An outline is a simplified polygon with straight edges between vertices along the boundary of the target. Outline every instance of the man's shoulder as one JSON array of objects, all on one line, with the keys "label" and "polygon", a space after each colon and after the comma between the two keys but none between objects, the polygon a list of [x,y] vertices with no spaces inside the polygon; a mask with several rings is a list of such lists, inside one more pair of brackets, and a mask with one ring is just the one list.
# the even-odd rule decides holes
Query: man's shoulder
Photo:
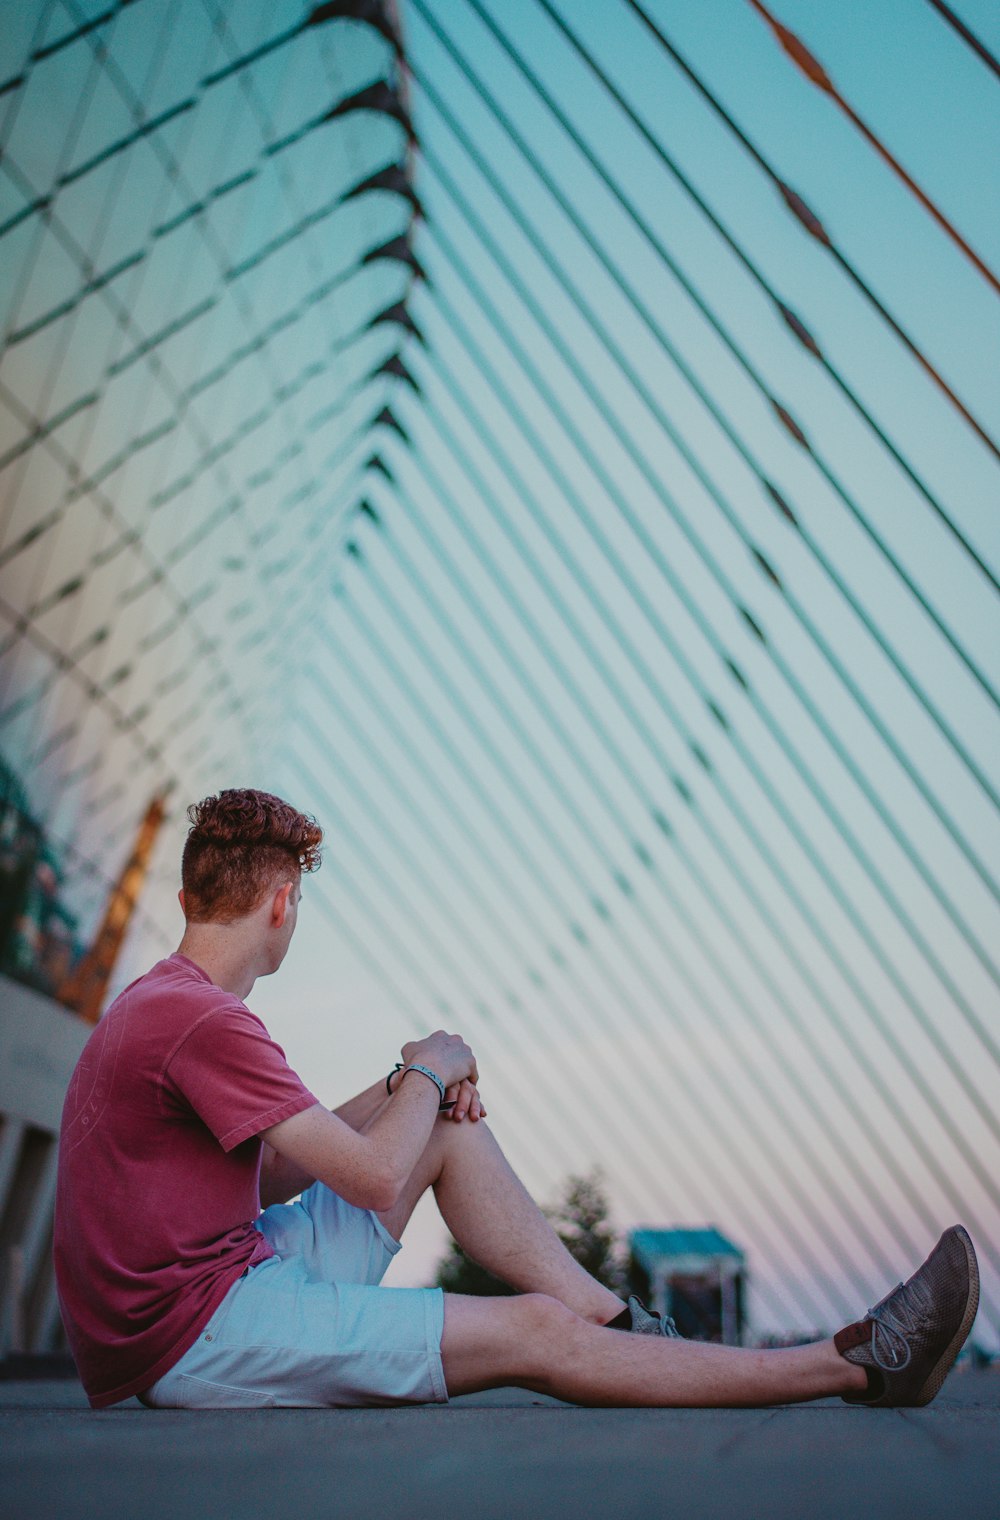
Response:
[{"label": "man's shoulder", "polygon": [[109,1012],[120,1004],[129,1004],[141,999],[189,999],[209,1005],[243,1007],[238,998],[214,983],[200,967],[177,951],[156,963],[124,988],[109,1007]]},{"label": "man's shoulder", "polygon": [[171,1030],[177,1034],[214,1015],[226,1015],[261,1023],[234,994],[220,987],[193,963],[175,953],[159,962],[121,991],[109,1007],[100,1024],[130,1026],[142,1023],[153,1023],[164,1033]]}]

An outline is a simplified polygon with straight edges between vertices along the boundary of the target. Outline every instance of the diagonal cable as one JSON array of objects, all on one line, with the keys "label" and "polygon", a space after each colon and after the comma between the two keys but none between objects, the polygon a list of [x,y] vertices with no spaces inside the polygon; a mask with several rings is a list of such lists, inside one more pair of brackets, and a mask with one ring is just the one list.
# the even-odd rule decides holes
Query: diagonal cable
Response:
[{"label": "diagonal cable", "polygon": [[[777,590],[940,822],[992,896],[997,897],[997,887],[992,875],[951,821],[938,800],[864,694],[804,606],[755,545],[738,516],[671,422],[650,387],[644,382],[609,329],[569,279],[493,179],[493,188],[575,304],[578,310],[735,531],[773,588]],[[519,275],[433,151],[425,145],[424,158],[457,207],[461,215],[542,330],[603,414],[607,415],[607,405],[576,367],[565,343],[524,280]],[[1000,798],[932,704],[915,685],[898,661],[893,661],[921,705],[972,772],[994,806],[1000,807]],[[885,643],[817,547],[819,563],[888,655]],[[485,175],[486,167],[480,159],[477,164]]]},{"label": "diagonal cable", "polygon": [[[739,870],[730,848],[700,808],[693,815],[726,868],[735,876],[843,1042],[848,1057],[866,1078],[946,1193],[951,1182],[934,1151],[926,1145],[922,1130],[913,1124],[892,1085],[883,1078],[879,1064],[872,1064],[798,949],[786,923],[776,920]],[[585,626],[576,618],[543,571],[452,433],[431,413],[445,448],[472,482],[479,502],[486,507],[532,575],[545,599],[557,612],[635,731],[682,795],[691,796],[648,727],[606,665]],[[707,772],[736,822],[781,885],[789,905],[802,919],[894,1053],[899,1053],[875,1005],[808,906],[799,889],[793,887],[773,851],[714,766]],[[452,528],[472,551],[483,570],[496,583],[526,626],[532,641],[554,667],[560,663],[546,637],[515,588],[490,557],[426,455],[417,461],[437,504],[446,512]],[[824,1053],[813,1038],[809,1019],[800,1017],[765,973],[764,981],[821,1070],[825,1065]],[[919,1214],[922,1207],[906,1174],[894,1168],[891,1153],[886,1157],[897,1186]],[[864,1108],[855,1106],[852,1093],[841,1086],[838,1094],[862,1129],[866,1129]],[[667,711],[682,740],[694,753],[699,748],[677,713]],[[563,683],[575,685],[571,673],[564,669]],[[686,867],[691,868],[690,852],[681,851]],[[707,891],[704,876],[696,872],[703,893]],[[648,851],[638,856],[649,869]],[[676,845],[675,830],[666,836]]]},{"label": "diagonal cable", "polygon": [[[703,701],[713,703],[691,664],[663,624],[658,613],[621,560],[612,543],[586,511],[570,484],[489,365],[480,349],[472,345],[453,310],[446,313],[452,333],[467,345],[473,365],[485,376],[495,398],[499,398],[545,464],[548,471],[605,558],[613,564],[618,575]],[[995,1128],[990,1109],[970,1085],[968,1076],[922,1005],[898,971],[850,896],[844,892],[827,870],[823,875],[844,911],[922,1029],[991,1128]],[[474,416],[480,440],[488,444],[504,474],[517,483],[523,499],[534,503],[535,521],[548,530],[547,514],[509,454],[496,445],[491,422],[473,407],[467,390],[453,381],[453,396],[461,410]],[[911,1062],[910,1071],[987,1193],[993,1195],[997,1190],[974,1147],[969,1145]],[[773,784],[759,767],[753,773],[786,824],[803,844],[803,836]],[[669,700],[662,684],[649,671],[642,657],[633,648],[632,657],[639,669],[645,668],[647,683],[669,709]],[[587,574],[557,538],[556,544],[582,584],[587,584]],[[736,729],[728,726],[725,733],[746,764],[752,763]],[[727,657],[728,667],[745,693],[752,691],[738,667]],[[591,592],[594,608],[606,623],[609,617],[600,598]],[[428,354],[439,374],[444,373],[439,353]]]},{"label": "diagonal cable", "polygon": [[[711,648],[725,662],[729,655],[722,640],[680,579],[677,572],[616,485],[588,441],[554,395],[469,270],[459,259],[438,226],[431,234],[505,339],[505,344],[559,420],[560,428],[626,522]],[[752,706],[800,774],[905,931],[995,1063],[1000,1065],[1000,1047],[937,953],[928,944],[910,914],[848,822],[829,797],[788,732],[755,689],[746,691]],[[835,737],[814,702],[769,642],[757,622],[730,589],[730,599],[757,642],[766,649],[789,686],[829,743]],[[522,429],[540,456],[549,451],[522,411],[513,404]],[[643,472],[653,492],[669,507],[670,499],[657,475],[647,467]],[[456,311],[439,291],[434,299],[455,329],[461,324]],[[496,374],[477,346],[474,358],[492,378],[498,396],[506,392]],[[965,937],[986,969],[992,965],[988,954],[966,928]],[[871,804],[897,842],[901,842],[876,797]],[[832,745],[843,760],[846,755],[852,775],[856,769],[840,743]],[[652,621],[663,631],[663,622],[654,612]],[[471,342],[466,328],[463,340],[467,346]],[[985,1116],[990,1105],[978,1104]],[[509,395],[504,405],[511,409]]]},{"label": "diagonal cable", "polygon": [[927,0],[942,17],[973,50],[990,69],[1000,79],[1000,61],[989,50],[981,40],[961,19],[949,5],[945,4],[943,0]]},{"label": "diagonal cable", "polygon": [[[560,838],[551,821],[522,780],[497,751],[483,742],[477,716],[471,712],[448,673],[436,662],[425,645],[421,634],[396,601],[387,604],[384,591],[380,594],[383,605],[389,605],[393,620],[403,636],[404,646],[419,657],[431,678],[444,690],[452,707],[462,717],[463,725],[508,781],[551,848],[566,860],[573,875],[581,879],[579,862],[571,863],[565,840]],[[733,1101],[723,1111],[744,1109],[739,1093],[715,1070],[709,1052],[702,1047],[698,1030],[680,1014],[680,1009],[663,986],[649,970],[633,943],[628,941],[629,961],[653,997],[671,1010],[699,1054],[706,1071],[712,1071],[715,1082],[723,1081]],[[603,960],[597,963],[618,1005],[635,1017],[638,1010]],[[780,1202],[771,1195],[766,1205],[773,1218],[782,1220],[790,1240],[799,1240],[797,1226],[784,1214]],[[644,1020],[641,1026],[647,1040],[662,1047],[665,1073],[670,1074],[670,1049],[653,1025]],[[362,622],[366,640],[378,651],[386,663],[389,654],[367,619]],[[824,1265],[812,1256],[807,1245],[801,1242],[798,1250],[820,1276],[817,1281],[825,1280]],[[714,1185],[723,1187],[727,1197],[732,1197],[731,1182],[722,1171],[715,1175]],[[607,917],[607,909],[601,914],[620,938],[622,927]],[[806,1214],[814,1212],[807,1196],[800,1196]],[[755,1189],[764,1185],[756,1174],[748,1180]],[[360,618],[360,609],[351,602],[354,618]],[[816,1219],[821,1234],[824,1228],[822,1218]],[[827,1288],[836,1298],[836,1289]],[[494,811],[500,805],[494,798]],[[664,932],[661,923],[656,932]],[[779,1173],[782,1165],[778,1157]]]},{"label": "diagonal cable", "polygon": [[[1000,281],[969,245],[932,199],[913,179],[875,132],[861,117],[836,87],[824,67],[799,38],[777,19],[760,0],[749,0],[749,4],[763,19],[774,34],[782,48],[808,80],[826,94],[838,107],[882,160],[901,181],[945,233],[996,292],[1000,295]],[[642,14],[636,0],[627,0],[634,10]]]},{"label": "diagonal cable", "polygon": [[[537,93],[654,251],[670,270],[778,417],[779,421],[801,447],[815,457],[806,436],[789,412],[772,397],[765,382],[682,270],[635,203],[610,176],[533,71],[474,0],[467,0]],[[833,371],[802,322],[764,285],[793,335],[820,361],[864,421],[953,536],[959,533],[963,548],[992,588],[1000,593],[1000,584],[973,546],[960,533],[938,499],[846,385]],[[426,6],[423,0],[411,0],[414,9],[420,14],[465,77],[541,177],[545,174],[537,165],[537,159],[523,137]],[[1000,705],[1000,698],[987,686],[993,699]],[[974,666],[969,668],[981,680]],[[623,110],[631,110],[623,101]]]}]

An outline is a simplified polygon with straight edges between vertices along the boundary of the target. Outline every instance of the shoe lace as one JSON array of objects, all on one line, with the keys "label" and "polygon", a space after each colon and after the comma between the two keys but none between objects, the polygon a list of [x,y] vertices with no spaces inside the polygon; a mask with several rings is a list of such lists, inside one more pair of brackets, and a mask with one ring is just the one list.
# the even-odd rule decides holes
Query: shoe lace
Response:
[{"label": "shoe lace", "polygon": [[920,1280],[912,1281],[905,1286],[899,1283],[880,1301],[867,1312],[872,1323],[871,1350],[873,1359],[879,1368],[887,1372],[899,1372],[909,1365],[912,1355],[910,1340],[919,1330],[921,1321],[930,1307],[930,1297]]}]

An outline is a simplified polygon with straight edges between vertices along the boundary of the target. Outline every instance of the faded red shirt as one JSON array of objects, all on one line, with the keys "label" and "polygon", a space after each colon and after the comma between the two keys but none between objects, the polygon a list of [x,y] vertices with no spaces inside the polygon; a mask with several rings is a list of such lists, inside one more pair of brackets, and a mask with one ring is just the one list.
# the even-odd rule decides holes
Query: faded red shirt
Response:
[{"label": "faded red shirt", "polygon": [[187,958],[175,953],[125,990],[109,1008],[82,1052],[66,1096],[61,1133],[54,1247],[56,1276],[64,1323],[84,1387],[94,1408],[115,1403],[154,1383],[189,1347],[244,1268],[273,1254],[254,1224],[259,1212],[260,1132],[316,1103],[258,1018]]}]

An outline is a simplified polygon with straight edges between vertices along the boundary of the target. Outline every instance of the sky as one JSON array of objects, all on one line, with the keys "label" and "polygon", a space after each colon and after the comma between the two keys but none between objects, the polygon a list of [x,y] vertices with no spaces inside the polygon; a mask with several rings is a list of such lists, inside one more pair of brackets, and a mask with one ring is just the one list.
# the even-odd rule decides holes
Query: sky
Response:
[{"label": "sky", "polygon": [[[624,0],[552,6],[623,97],[617,105],[538,0],[410,0],[401,7],[418,146],[410,167],[425,212],[412,244],[430,279],[409,290],[405,362],[417,383],[352,387],[406,336],[387,327],[347,343],[367,316],[408,289],[399,266],[354,270],[359,254],[409,225],[402,199],[379,192],[339,206],[345,187],[402,152],[400,126],[368,112],[280,144],[330,101],[386,73],[391,50],[367,29],[337,24],[266,51],[219,86],[204,81],[297,22],[298,7],[136,0],[107,36],[153,116],[190,97],[196,104],[102,167],[72,175],[119,132],[122,92],[76,42],[7,96],[3,189],[13,214],[56,181],[54,208],[103,270],[203,197],[204,204],[107,285],[128,319],[97,291],[29,337],[24,332],[81,281],[56,234],[28,215],[11,233],[0,414],[10,446],[93,386],[99,397],[52,434],[93,478],[61,525],[9,562],[3,596],[55,645],[72,649],[104,620],[109,633],[79,660],[99,681],[129,663],[115,696],[134,721],[108,735],[65,671],[9,732],[38,807],[89,862],[120,858],[153,779],[175,779],[176,799],[121,979],[177,940],[176,865],[185,801],[226,784],[270,785],[320,817],[330,840],[324,869],[308,884],[290,962],[252,1000],[309,1084],[332,1103],[389,1069],[403,1040],[443,1023],[474,1043],[492,1125],[535,1194],[551,1199],[571,1172],[603,1167],[617,1225],[712,1223],[749,1251],[754,1324],[764,1330],[822,1327],[905,1276],[954,1213],[988,1247],[986,1342],[997,1330],[997,789],[997,460],[888,328],[878,300],[995,440],[1000,429],[998,296],[835,106],[797,71],[746,0],[648,4],[648,14],[778,174],[822,219],[842,262],[805,235],[762,170]],[[998,80],[927,2],[789,4],[780,10],[861,117],[987,262],[998,263]],[[5,543],[29,531],[72,477],[41,440],[6,465]],[[64,3],[10,10],[12,60],[87,14]],[[51,653],[24,640],[7,648],[2,676],[16,700],[51,668]],[[393,1278],[425,1282],[444,1236],[423,1216]],[[996,12],[970,0],[960,14],[987,46],[1000,47]],[[777,297],[807,326],[830,366],[824,371],[776,313]],[[260,331],[271,335],[211,385],[197,379]],[[117,466],[119,451],[177,414],[179,425]],[[69,767],[46,747],[81,713]],[[44,600],[83,564],[86,588],[45,610]],[[366,428],[386,401],[409,437]],[[147,352],[143,345],[201,302],[214,304]],[[183,182],[152,159],[163,138],[185,170]],[[81,865],[77,886],[92,920],[101,896]],[[813,452],[794,444],[772,403],[796,418]],[[346,279],[319,305],[307,301],[339,269]],[[64,779],[89,764],[84,800]]]}]

